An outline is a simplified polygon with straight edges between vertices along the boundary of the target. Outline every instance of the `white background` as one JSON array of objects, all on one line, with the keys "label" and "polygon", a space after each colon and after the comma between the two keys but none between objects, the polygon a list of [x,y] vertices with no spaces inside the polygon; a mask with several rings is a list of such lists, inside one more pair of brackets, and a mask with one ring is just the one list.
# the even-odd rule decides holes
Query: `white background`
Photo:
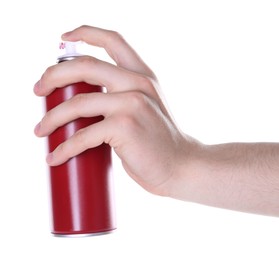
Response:
[{"label": "white background", "polygon": [[[187,133],[208,144],[237,141],[278,141],[279,126],[278,122],[279,50],[279,1],[238,0],[230,1],[185,0],[159,1],[144,0],[138,1],[116,0],[42,1],[15,1],[1,1],[0,8],[1,83],[0,108],[1,124],[0,131],[1,157],[0,188],[0,259],[177,259],[278,259],[279,219],[228,211],[150,195],[130,179],[121,167],[119,160],[115,157],[115,180],[117,207],[118,229],[114,234],[98,237],[67,239],[53,237],[50,233],[47,178],[44,141],[33,136],[33,127],[42,117],[42,100],[34,96],[32,90],[34,84],[48,66],[55,63],[57,53],[56,49],[62,33],[83,24],[87,24],[119,31],[153,69],[158,77],[172,112],[181,128]],[[104,57],[104,53],[93,49],[91,53]]]}]

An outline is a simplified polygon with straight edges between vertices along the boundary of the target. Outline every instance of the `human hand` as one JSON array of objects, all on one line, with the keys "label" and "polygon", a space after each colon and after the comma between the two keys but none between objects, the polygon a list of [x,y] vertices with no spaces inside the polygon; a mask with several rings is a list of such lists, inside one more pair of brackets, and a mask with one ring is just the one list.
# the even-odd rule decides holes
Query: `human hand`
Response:
[{"label": "human hand", "polygon": [[47,156],[47,161],[50,166],[59,165],[87,149],[106,143],[113,147],[116,153],[120,158],[125,169],[129,175],[143,187],[150,192],[163,195],[167,195],[170,186],[180,165],[185,163],[186,155],[194,142],[191,138],[186,136],[179,130],[167,109],[162,97],[156,77],[152,71],[118,33],[89,26],[82,26],[61,36],[64,41],[76,41],[81,40],[89,44],[104,48],[114,61],[116,65],[87,56],[81,57],[49,67],[35,85],[34,91],[37,96],[47,96],[57,88],[61,88],[72,83],[84,81],[90,84],[105,86],[107,93],[101,93],[79,94],[57,106],[47,113],[35,129],[35,134],[40,137],[48,136],[57,128],[79,117],[90,117],[104,115],[104,120],[78,131]]}]

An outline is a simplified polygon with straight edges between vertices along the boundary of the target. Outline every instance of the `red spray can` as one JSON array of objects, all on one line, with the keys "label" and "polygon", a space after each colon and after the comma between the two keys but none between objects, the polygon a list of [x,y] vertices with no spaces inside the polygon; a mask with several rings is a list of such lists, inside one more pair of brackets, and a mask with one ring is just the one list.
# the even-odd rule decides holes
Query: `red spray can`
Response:
[{"label": "red spray can", "polygon": [[[49,167],[52,220],[52,233],[57,236],[80,236],[105,234],[114,230],[116,226],[114,207],[111,148],[108,144],[103,144],[98,147],[89,149],[58,166]],[[103,87],[80,82],[57,89],[46,97],[46,111],[50,110],[59,104],[79,93],[100,92],[104,92]],[[55,130],[48,138],[48,149],[50,153],[59,145],[80,129],[103,120],[102,116],[88,118],[79,118]],[[75,48],[76,43],[70,42],[65,42],[60,45],[60,49],[65,49],[66,53],[58,58],[58,62],[66,62],[81,55],[76,53]]]}]

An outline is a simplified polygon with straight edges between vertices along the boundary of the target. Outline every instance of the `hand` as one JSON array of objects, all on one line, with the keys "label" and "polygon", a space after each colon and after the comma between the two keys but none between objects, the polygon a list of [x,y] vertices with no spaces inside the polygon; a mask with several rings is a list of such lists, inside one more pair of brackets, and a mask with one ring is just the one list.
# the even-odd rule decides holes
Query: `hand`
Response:
[{"label": "hand", "polygon": [[104,120],[80,130],[70,138],[56,148],[47,158],[48,165],[57,166],[87,149],[106,143],[112,147],[120,158],[125,169],[130,176],[148,191],[158,194],[167,195],[171,183],[180,165],[185,162],[186,155],[195,144],[193,140],[182,133],[175,124],[164,103],[156,77],[149,67],[145,64],[137,54],[118,33],[89,26],[82,26],[63,35],[62,39],[68,41],[76,41],[80,40],[95,46],[103,47],[116,63],[115,65],[87,56],[78,58],[49,67],[35,86],[34,91],[37,96],[46,96],[56,89],[63,87],[72,83],[81,81],[106,87],[108,93],[100,93],[80,94],[54,108],[45,115],[35,129],[35,134],[40,137],[49,135],[57,128],[79,117],[90,117],[104,115]]},{"label": "hand", "polygon": [[47,136],[57,128],[79,117],[91,117],[103,114],[104,120],[78,131],[47,156],[47,162],[52,166],[58,165],[89,148],[105,143],[114,148],[128,174],[144,188],[153,193],[212,206],[262,214],[279,216],[278,198],[279,194],[279,147],[278,143],[234,143],[211,145],[204,145],[181,132],[170,115],[165,104],[155,75],[118,33],[88,26],[83,26],[61,36],[63,40],[74,41],[82,40],[90,44],[104,48],[116,63],[115,65],[88,56],[78,58],[49,67],[35,86],[33,91],[39,96],[46,96],[56,89],[80,81],[106,87],[108,93],[98,93],[80,94],[50,110],[36,127],[34,132],[38,136]]}]

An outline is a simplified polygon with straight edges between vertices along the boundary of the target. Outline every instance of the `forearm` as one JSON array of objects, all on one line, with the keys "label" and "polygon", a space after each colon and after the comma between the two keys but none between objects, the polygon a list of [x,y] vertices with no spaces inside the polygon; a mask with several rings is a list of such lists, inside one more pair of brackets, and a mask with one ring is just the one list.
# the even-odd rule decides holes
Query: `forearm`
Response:
[{"label": "forearm", "polygon": [[175,184],[171,190],[170,196],[175,198],[234,210],[270,215],[279,216],[279,144],[273,143],[230,143],[232,144],[208,145],[209,146],[200,145],[187,156],[191,159],[186,159],[187,165],[182,167],[175,179]]}]

